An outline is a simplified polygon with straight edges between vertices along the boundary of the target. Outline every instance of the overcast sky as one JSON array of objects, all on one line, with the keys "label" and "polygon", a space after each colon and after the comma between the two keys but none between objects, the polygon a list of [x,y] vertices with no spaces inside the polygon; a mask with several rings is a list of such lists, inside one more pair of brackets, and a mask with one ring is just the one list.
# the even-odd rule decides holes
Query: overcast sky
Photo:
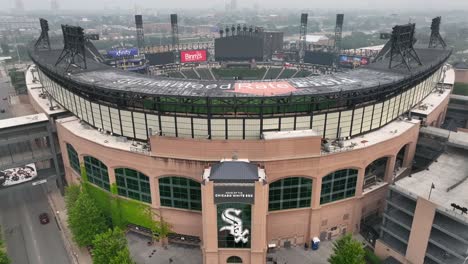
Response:
[{"label": "overcast sky", "polygon": [[[386,8],[402,10],[403,9],[418,9],[421,11],[432,9],[463,9],[468,10],[468,0],[447,0],[443,1],[439,0],[318,0],[237,0],[238,7],[245,7],[252,6],[254,1],[261,7],[288,8],[310,9],[317,8],[344,9],[359,9],[363,8],[367,9],[374,8],[382,9]],[[135,5],[142,7],[153,8],[192,8],[223,7],[226,1],[230,2],[231,0],[57,0],[61,9],[79,9],[84,10],[110,8],[133,9]],[[15,1],[22,1],[26,10],[41,9],[50,9],[50,0],[0,0],[0,6],[10,8],[15,7]]]}]

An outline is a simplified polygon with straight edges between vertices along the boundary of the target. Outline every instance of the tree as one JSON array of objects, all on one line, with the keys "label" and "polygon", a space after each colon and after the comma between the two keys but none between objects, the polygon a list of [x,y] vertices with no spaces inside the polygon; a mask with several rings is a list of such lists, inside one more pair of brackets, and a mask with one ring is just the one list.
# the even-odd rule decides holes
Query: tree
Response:
[{"label": "tree", "polygon": [[84,189],[79,195],[78,198],[68,212],[68,223],[72,234],[74,239],[79,246],[85,246],[92,245],[92,242],[96,234],[99,234],[105,231],[107,227],[105,223],[105,219],[102,213],[96,205],[94,201]]},{"label": "tree", "polygon": [[131,258],[128,248],[125,248],[117,253],[117,254],[110,259],[109,264],[133,264],[135,263]]},{"label": "tree", "polygon": [[7,252],[4,252],[1,248],[0,250],[0,264],[10,264],[11,262],[6,253]]},{"label": "tree", "polygon": [[[166,239],[171,232],[171,228],[172,228],[171,224],[165,221],[162,216],[158,214],[150,207],[147,207],[144,212],[146,215],[151,221],[151,226],[150,228],[154,236],[153,238],[160,240],[162,245],[166,245]],[[155,220],[155,218],[159,218],[159,221]]]},{"label": "tree", "polygon": [[357,240],[353,239],[351,235],[347,234],[334,242],[333,253],[328,260],[331,264],[365,264],[365,252],[361,244]]},{"label": "tree", "polygon": [[65,201],[66,207],[68,211],[73,207],[81,192],[81,185],[69,185],[65,190]]},{"label": "tree", "polygon": [[110,229],[103,233],[97,235],[93,241],[93,264],[107,264],[111,263],[120,264],[132,264],[134,263],[131,259],[128,249],[126,239],[123,231],[116,227],[114,230]]},{"label": "tree", "polygon": [[0,226],[0,264],[10,264],[11,262],[11,261],[7,255],[5,248],[5,244],[3,239],[2,230]]}]

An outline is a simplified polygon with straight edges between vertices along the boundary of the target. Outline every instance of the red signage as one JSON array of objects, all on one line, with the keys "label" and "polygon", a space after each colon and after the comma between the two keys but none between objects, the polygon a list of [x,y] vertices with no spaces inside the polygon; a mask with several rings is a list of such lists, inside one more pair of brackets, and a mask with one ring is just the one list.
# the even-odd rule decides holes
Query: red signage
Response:
[{"label": "red signage", "polygon": [[181,63],[203,62],[205,62],[207,59],[207,55],[206,50],[189,50],[187,51],[181,51],[180,53],[180,57]]}]

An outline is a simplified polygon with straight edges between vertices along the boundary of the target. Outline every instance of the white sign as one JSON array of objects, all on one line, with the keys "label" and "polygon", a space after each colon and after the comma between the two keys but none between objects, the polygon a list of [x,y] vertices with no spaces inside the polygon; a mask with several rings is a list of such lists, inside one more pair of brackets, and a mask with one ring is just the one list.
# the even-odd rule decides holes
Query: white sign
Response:
[{"label": "white sign", "polygon": [[232,208],[227,208],[229,209],[224,210],[221,216],[223,221],[228,224],[230,224],[231,225],[224,226],[219,230],[221,231],[228,230],[230,234],[230,235],[234,236],[234,241],[237,243],[241,241],[244,243],[248,243],[248,239],[247,235],[249,234],[249,230],[247,229],[243,229],[243,224],[242,219],[238,217],[242,212],[241,210]]},{"label": "white sign", "polygon": [[47,182],[47,180],[45,179],[38,181],[32,183],[33,186],[42,184]]},{"label": "white sign", "polygon": [[22,167],[18,167],[4,170],[0,172],[0,186],[10,186],[18,184],[25,182],[30,181],[37,177],[37,172],[36,167],[34,163],[31,163],[26,165]]}]

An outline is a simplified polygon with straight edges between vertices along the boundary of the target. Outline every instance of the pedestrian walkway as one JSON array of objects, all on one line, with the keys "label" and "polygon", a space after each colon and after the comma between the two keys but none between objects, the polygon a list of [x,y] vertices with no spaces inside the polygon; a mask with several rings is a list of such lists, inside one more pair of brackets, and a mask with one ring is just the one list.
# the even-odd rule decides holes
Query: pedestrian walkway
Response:
[{"label": "pedestrian walkway", "polygon": [[49,189],[48,195],[49,203],[53,210],[59,226],[67,250],[71,257],[73,264],[92,264],[92,259],[86,248],[79,248],[76,244],[72,239],[72,235],[67,222],[68,217],[65,205],[64,197],[61,195],[59,190],[55,187]]}]

